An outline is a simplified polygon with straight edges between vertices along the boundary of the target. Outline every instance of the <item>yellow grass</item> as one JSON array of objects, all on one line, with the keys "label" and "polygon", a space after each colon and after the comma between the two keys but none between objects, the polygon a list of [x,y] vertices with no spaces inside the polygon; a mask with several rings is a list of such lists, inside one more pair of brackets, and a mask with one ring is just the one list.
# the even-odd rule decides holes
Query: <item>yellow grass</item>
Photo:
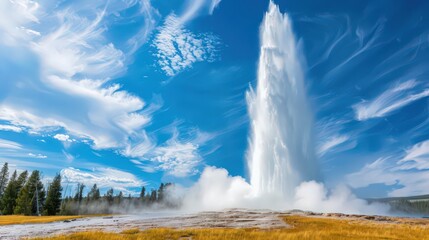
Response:
[{"label": "yellow grass", "polygon": [[287,240],[294,239],[300,240],[311,239],[327,239],[331,240],[354,239],[416,239],[422,240],[429,239],[429,222],[424,220],[414,221],[404,221],[400,223],[383,223],[359,220],[346,220],[297,216],[287,216],[283,218],[293,228],[285,229],[266,230],[248,229],[190,229],[176,230],[172,229],[158,228],[142,231],[135,229],[127,230],[121,233],[91,232],[82,232],[69,235],[59,236],[47,238],[36,238],[39,240],[47,239],[52,240],[64,240],[68,239],[77,240],[95,239],[108,240],[209,240],[215,240],[219,239],[234,240],[248,239],[249,240],[274,240],[283,239]]},{"label": "yellow grass", "polygon": [[14,215],[3,215],[5,216],[0,216],[0,226],[3,225],[19,224],[40,223],[46,223],[58,221],[68,220],[73,219],[80,218],[83,216],[39,216],[41,217],[36,216],[32,216]]}]

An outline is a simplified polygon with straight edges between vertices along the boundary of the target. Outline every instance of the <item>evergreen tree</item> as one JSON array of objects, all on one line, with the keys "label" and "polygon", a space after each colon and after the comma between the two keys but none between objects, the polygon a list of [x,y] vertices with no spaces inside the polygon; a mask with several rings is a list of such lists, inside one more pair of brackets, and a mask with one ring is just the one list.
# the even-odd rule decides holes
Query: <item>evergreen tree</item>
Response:
[{"label": "evergreen tree", "polygon": [[[16,205],[16,201],[19,193],[23,186],[27,180],[28,175],[28,171],[25,171],[21,173],[17,179],[13,181],[11,180],[8,185],[5,191],[5,193],[2,199],[3,203],[3,207],[4,206],[2,210],[3,214],[13,214]],[[16,170],[12,176],[12,180],[14,177],[15,174],[16,176]]]},{"label": "evergreen tree", "polygon": [[11,178],[5,190],[3,195],[0,200],[0,210],[1,214],[12,214],[13,212],[14,203],[17,196],[16,191],[17,178],[17,174],[16,169],[13,173]]},{"label": "evergreen tree", "polygon": [[123,194],[121,190],[116,197],[117,200],[116,203],[119,204],[121,203],[123,199]]},{"label": "evergreen tree", "polygon": [[153,189],[152,188],[151,194],[149,200],[152,204],[153,203],[157,201],[157,191]]},{"label": "evergreen tree", "polygon": [[19,176],[17,180],[16,191],[17,197],[20,191],[23,187],[27,180],[28,176],[28,171],[23,171],[25,172],[22,172]]},{"label": "evergreen tree", "polygon": [[140,199],[143,200],[144,200],[145,196],[145,194],[146,190],[144,186],[143,186],[140,193]]},{"label": "evergreen tree", "polygon": [[105,195],[105,198],[111,206],[112,202],[113,204],[114,199],[113,192],[114,192],[113,188],[112,188],[108,190]]},{"label": "evergreen tree", "polygon": [[57,174],[53,180],[49,187],[45,204],[45,209],[44,214],[47,215],[55,215],[59,212],[61,205],[62,198],[62,193],[61,178],[60,174]]},{"label": "evergreen tree", "polygon": [[[4,193],[4,191],[7,185],[9,176],[8,165],[8,164],[9,163],[5,162],[0,172],[0,199],[1,199]],[[0,206],[0,210],[2,207],[3,206]]]},{"label": "evergreen tree", "polygon": [[16,202],[16,206],[13,213],[17,214],[32,215],[37,214],[37,210],[39,210],[39,214],[42,210],[42,203],[44,202],[45,194],[42,183],[40,180],[40,173],[38,170],[34,170],[31,175],[25,184],[21,189],[18,195]]},{"label": "evergreen tree", "polygon": [[162,201],[164,198],[164,190],[165,186],[162,182],[158,190],[158,201]]},{"label": "evergreen tree", "polygon": [[97,186],[97,184],[94,184],[89,193],[88,194],[88,200],[91,201],[95,201],[99,200],[100,196],[100,192]]}]

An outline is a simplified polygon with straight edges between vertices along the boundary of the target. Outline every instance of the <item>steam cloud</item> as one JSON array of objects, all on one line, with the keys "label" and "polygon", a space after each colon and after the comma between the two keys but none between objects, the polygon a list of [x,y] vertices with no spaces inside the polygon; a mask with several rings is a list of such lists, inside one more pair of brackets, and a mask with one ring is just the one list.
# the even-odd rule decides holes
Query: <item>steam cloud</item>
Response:
[{"label": "steam cloud", "polygon": [[330,192],[322,183],[314,181],[303,182],[293,191],[294,199],[291,201],[278,194],[255,195],[253,186],[248,183],[241,176],[229,176],[227,170],[221,168],[207,167],[203,172],[198,182],[189,189],[187,189],[183,199],[183,203],[182,210],[189,212],[208,211],[214,211],[233,208],[268,209],[279,210],[298,209],[317,212],[335,212],[359,214],[374,214],[383,215],[387,214],[389,209],[386,205],[373,203],[369,204],[364,200],[359,199],[353,195],[349,189],[345,186],[338,186]]}]

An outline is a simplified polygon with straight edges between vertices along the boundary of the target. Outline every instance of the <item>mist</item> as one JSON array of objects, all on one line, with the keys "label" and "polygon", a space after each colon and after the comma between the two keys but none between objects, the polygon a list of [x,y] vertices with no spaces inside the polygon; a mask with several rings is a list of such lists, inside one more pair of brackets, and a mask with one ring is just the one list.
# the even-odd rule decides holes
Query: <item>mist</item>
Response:
[{"label": "mist", "polygon": [[[388,205],[377,203],[370,204],[366,201],[358,198],[345,185],[340,185],[331,190],[327,189],[323,183],[314,181],[302,182],[291,194],[294,198],[291,200],[287,199],[280,194],[276,193],[261,195],[256,195],[253,186],[240,176],[230,176],[227,170],[222,168],[208,167],[203,171],[199,180],[192,187],[180,192],[184,193],[182,200],[181,210],[185,212],[218,211],[230,208],[266,209],[275,210],[288,210],[297,209],[322,213],[337,212],[352,214],[389,215],[389,209]],[[177,196],[177,192],[172,191],[173,196]]]}]

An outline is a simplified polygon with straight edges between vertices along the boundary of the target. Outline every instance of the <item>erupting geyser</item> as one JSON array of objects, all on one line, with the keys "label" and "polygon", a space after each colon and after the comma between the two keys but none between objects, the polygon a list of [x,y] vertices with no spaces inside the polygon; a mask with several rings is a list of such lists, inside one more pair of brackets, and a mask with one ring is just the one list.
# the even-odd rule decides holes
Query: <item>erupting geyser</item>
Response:
[{"label": "erupting geyser", "polygon": [[239,176],[231,177],[226,169],[211,167],[206,167],[197,183],[192,186],[184,197],[183,209],[190,211],[217,210],[228,208],[277,209],[299,209],[320,212],[335,212],[365,214],[386,214],[388,210],[387,205],[377,204],[368,204],[365,200],[357,199],[345,185],[340,185],[330,190],[320,181],[317,161],[313,141],[313,120],[306,94],[304,83],[304,75],[300,60],[301,55],[296,44],[292,30],[291,23],[287,15],[281,14],[279,8],[270,1],[269,9],[265,16],[260,28],[260,52],[257,87],[247,92],[247,101],[251,124],[251,132],[247,157],[250,174],[250,184]]},{"label": "erupting geyser", "polygon": [[269,9],[265,16],[260,29],[260,54],[257,85],[256,90],[250,89],[246,94],[251,124],[250,144],[248,151],[248,165],[250,173],[250,184],[239,176],[231,177],[227,170],[213,167],[206,167],[197,183],[192,186],[185,196],[183,209],[192,211],[213,210],[221,210],[227,208],[299,209],[320,212],[330,212],[383,214],[387,212],[386,206],[378,204],[369,204],[365,201],[356,198],[346,186],[340,185],[333,189],[328,190],[319,179],[318,167],[313,144],[313,121],[304,84],[304,75],[299,56],[301,56],[296,45],[289,18],[285,14],[281,14],[279,8],[270,1]]},{"label": "erupting geyser", "polygon": [[312,133],[313,129],[312,116],[307,99],[304,83],[304,76],[290,20],[286,14],[281,14],[279,8],[271,1],[268,9],[260,28],[260,39],[261,43],[257,85],[256,90],[250,89],[247,93],[247,101],[251,124],[250,147],[248,153],[248,165],[250,173],[252,190],[256,196],[279,194],[284,200],[291,200],[294,196],[295,189],[302,181],[318,180],[318,167],[314,150]]}]

